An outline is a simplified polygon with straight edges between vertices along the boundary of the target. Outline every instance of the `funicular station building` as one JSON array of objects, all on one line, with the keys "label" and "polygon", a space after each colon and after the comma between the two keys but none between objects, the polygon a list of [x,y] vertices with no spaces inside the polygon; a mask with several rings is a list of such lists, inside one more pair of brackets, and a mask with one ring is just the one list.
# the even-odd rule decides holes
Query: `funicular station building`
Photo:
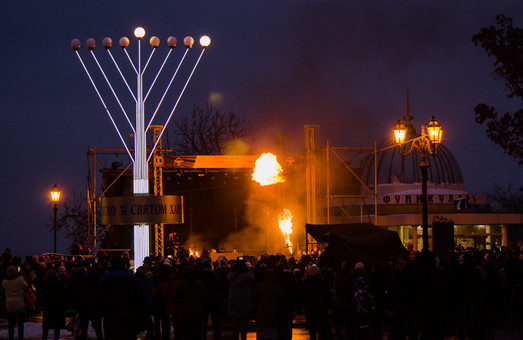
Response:
[{"label": "funicular station building", "polygon": [[[387,229],[397,231],[404,245],[412,244],[415,250],[422,250],[422,211],[420,154],[415,152],[405,156],[400,153],[393,136],[376,143],[375,148],[367,148],[363,152],[359,151],[358,157],[350,156],[344,159],[344,165],[339,164],[329,171],[332,177],[342,178],[345,183],[353,183],[344,189],[339,187],[331,189],[327,207],[323,209],[329,223],[341,223],[368,222]],[[486,194],[470,193],[465,190],[464,179],[458,162],[449,149],[442,144],[438,148],[437,155],[427,154],[427,160],[429,164],[427,189],[428,199],[429,246],[432,251],[436,247],[449,249],[460,244],[463,248],[487,249],[504,245],[516,247],[523,234],[523,214],[479,213],[487,202]],[[414,136],[419,136],[411,125],[410,130]],[[351,164],[351,171],[345,171],[347,164]],[[334,147],[329,152],[341,152]],[[338,181],[331,179],[330,183]]]}]

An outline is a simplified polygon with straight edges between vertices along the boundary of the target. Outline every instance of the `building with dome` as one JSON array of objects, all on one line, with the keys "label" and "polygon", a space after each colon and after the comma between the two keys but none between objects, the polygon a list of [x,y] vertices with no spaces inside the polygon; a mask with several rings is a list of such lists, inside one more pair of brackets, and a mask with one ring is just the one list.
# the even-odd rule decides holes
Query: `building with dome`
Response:
[{"label": "building with dome", "polygon": [[[407,155],[400,153],[400,147],[392,136],[377,143],[375,148],[353,148],[352,154],[343,148],[327,148],[327,154],[334,153],[337,157],[318,158],[328,163],[325,181],[328,205],[322,211],[322,223],[358,223],[367,222],[398,232],[404,245],[412,244],[415,250],[422,250],[422,175],[420,167],[422,155],[417,149]],[[523,223],[523,214],[488,214],[474,213],[487,203],[486,195],[466,192],[462,173],[458,162],[449,149],[440,143],[436,155],[426,152],[427,174],[427,185],[429,240],[429,249],[439,248],[444,251],[455,245],[479,249],[511,244],[510,232],[520,227]],[[412,124],[414,117],[410,115],[407,104],[407,113],[404,118],[406,130],[406,141],[421,137]],[[352,184],[339,186],[344,181]]]}]

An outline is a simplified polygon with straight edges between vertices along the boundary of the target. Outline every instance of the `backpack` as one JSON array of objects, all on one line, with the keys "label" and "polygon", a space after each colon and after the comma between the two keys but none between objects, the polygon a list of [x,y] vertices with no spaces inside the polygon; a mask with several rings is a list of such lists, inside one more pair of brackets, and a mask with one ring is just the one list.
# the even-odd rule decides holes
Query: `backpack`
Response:
[{"label": "backpack", "polygon": [[375,309],[374,299],[371,293],[368,292],[366,288],[361,288],[356,291],[354,296],[356,303],[356,310],[358,314],[367,314],[372,313]]}]

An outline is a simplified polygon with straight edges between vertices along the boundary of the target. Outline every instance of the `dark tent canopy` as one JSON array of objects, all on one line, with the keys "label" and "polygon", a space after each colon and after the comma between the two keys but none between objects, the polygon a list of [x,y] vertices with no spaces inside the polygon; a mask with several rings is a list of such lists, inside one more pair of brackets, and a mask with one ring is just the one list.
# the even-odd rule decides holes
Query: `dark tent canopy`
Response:
[{"label": "dark tent canopy", "polygon": [[328,248],[326,253],[327,259],[327,264],[332,267],[338,268],[344,260],[352,265],[360,261],[370,266],[373,262],[386,260],[392,256],[397,256],[406,250],[401,241],[397,232],[391,231],[381,228],[369,223],[353,224],[305,224],[306,232],[310,235],[318,242],[324,242],[328,243]]}]

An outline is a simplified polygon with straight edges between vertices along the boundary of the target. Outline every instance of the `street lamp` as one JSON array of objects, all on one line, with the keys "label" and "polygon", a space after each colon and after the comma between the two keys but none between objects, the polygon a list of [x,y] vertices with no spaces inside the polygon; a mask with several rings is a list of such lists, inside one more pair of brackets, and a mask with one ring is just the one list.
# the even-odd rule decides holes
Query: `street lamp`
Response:
[{"label": "street lamp", "polygon": [[[419,166],[422,176],[422,229],[423,251],[429,251],[428,240],[428,206],[427,183],[427,170],[429,165],[426,161],[427,152],[433,155],[437,155],[437,149],[441,141],[443,131],[441,126],[433,116],[427,127],[422,125],[421,131],[421,135],[410,140],[405,140],[407,136],[408,127],[399,119],[393,130],[396,142],[399,144],[399,151],[401,155],[405,156],[416,150],[421,151],[421,162]],[[405,144],[411,143],[410,149],[406,150]],[[407,125],[410,125],[410,120],[407,120]]]},{"label": "street lamp", "polygon": [[58,252],[57,251],[57,216],[58,204],[60,197],[61,193],[56,184],[53,187],[50,192],[51,196],[51,200],[54,204],[53,203],[54,219],[54,228],[53,226],[54,232],[54,253]]}]

